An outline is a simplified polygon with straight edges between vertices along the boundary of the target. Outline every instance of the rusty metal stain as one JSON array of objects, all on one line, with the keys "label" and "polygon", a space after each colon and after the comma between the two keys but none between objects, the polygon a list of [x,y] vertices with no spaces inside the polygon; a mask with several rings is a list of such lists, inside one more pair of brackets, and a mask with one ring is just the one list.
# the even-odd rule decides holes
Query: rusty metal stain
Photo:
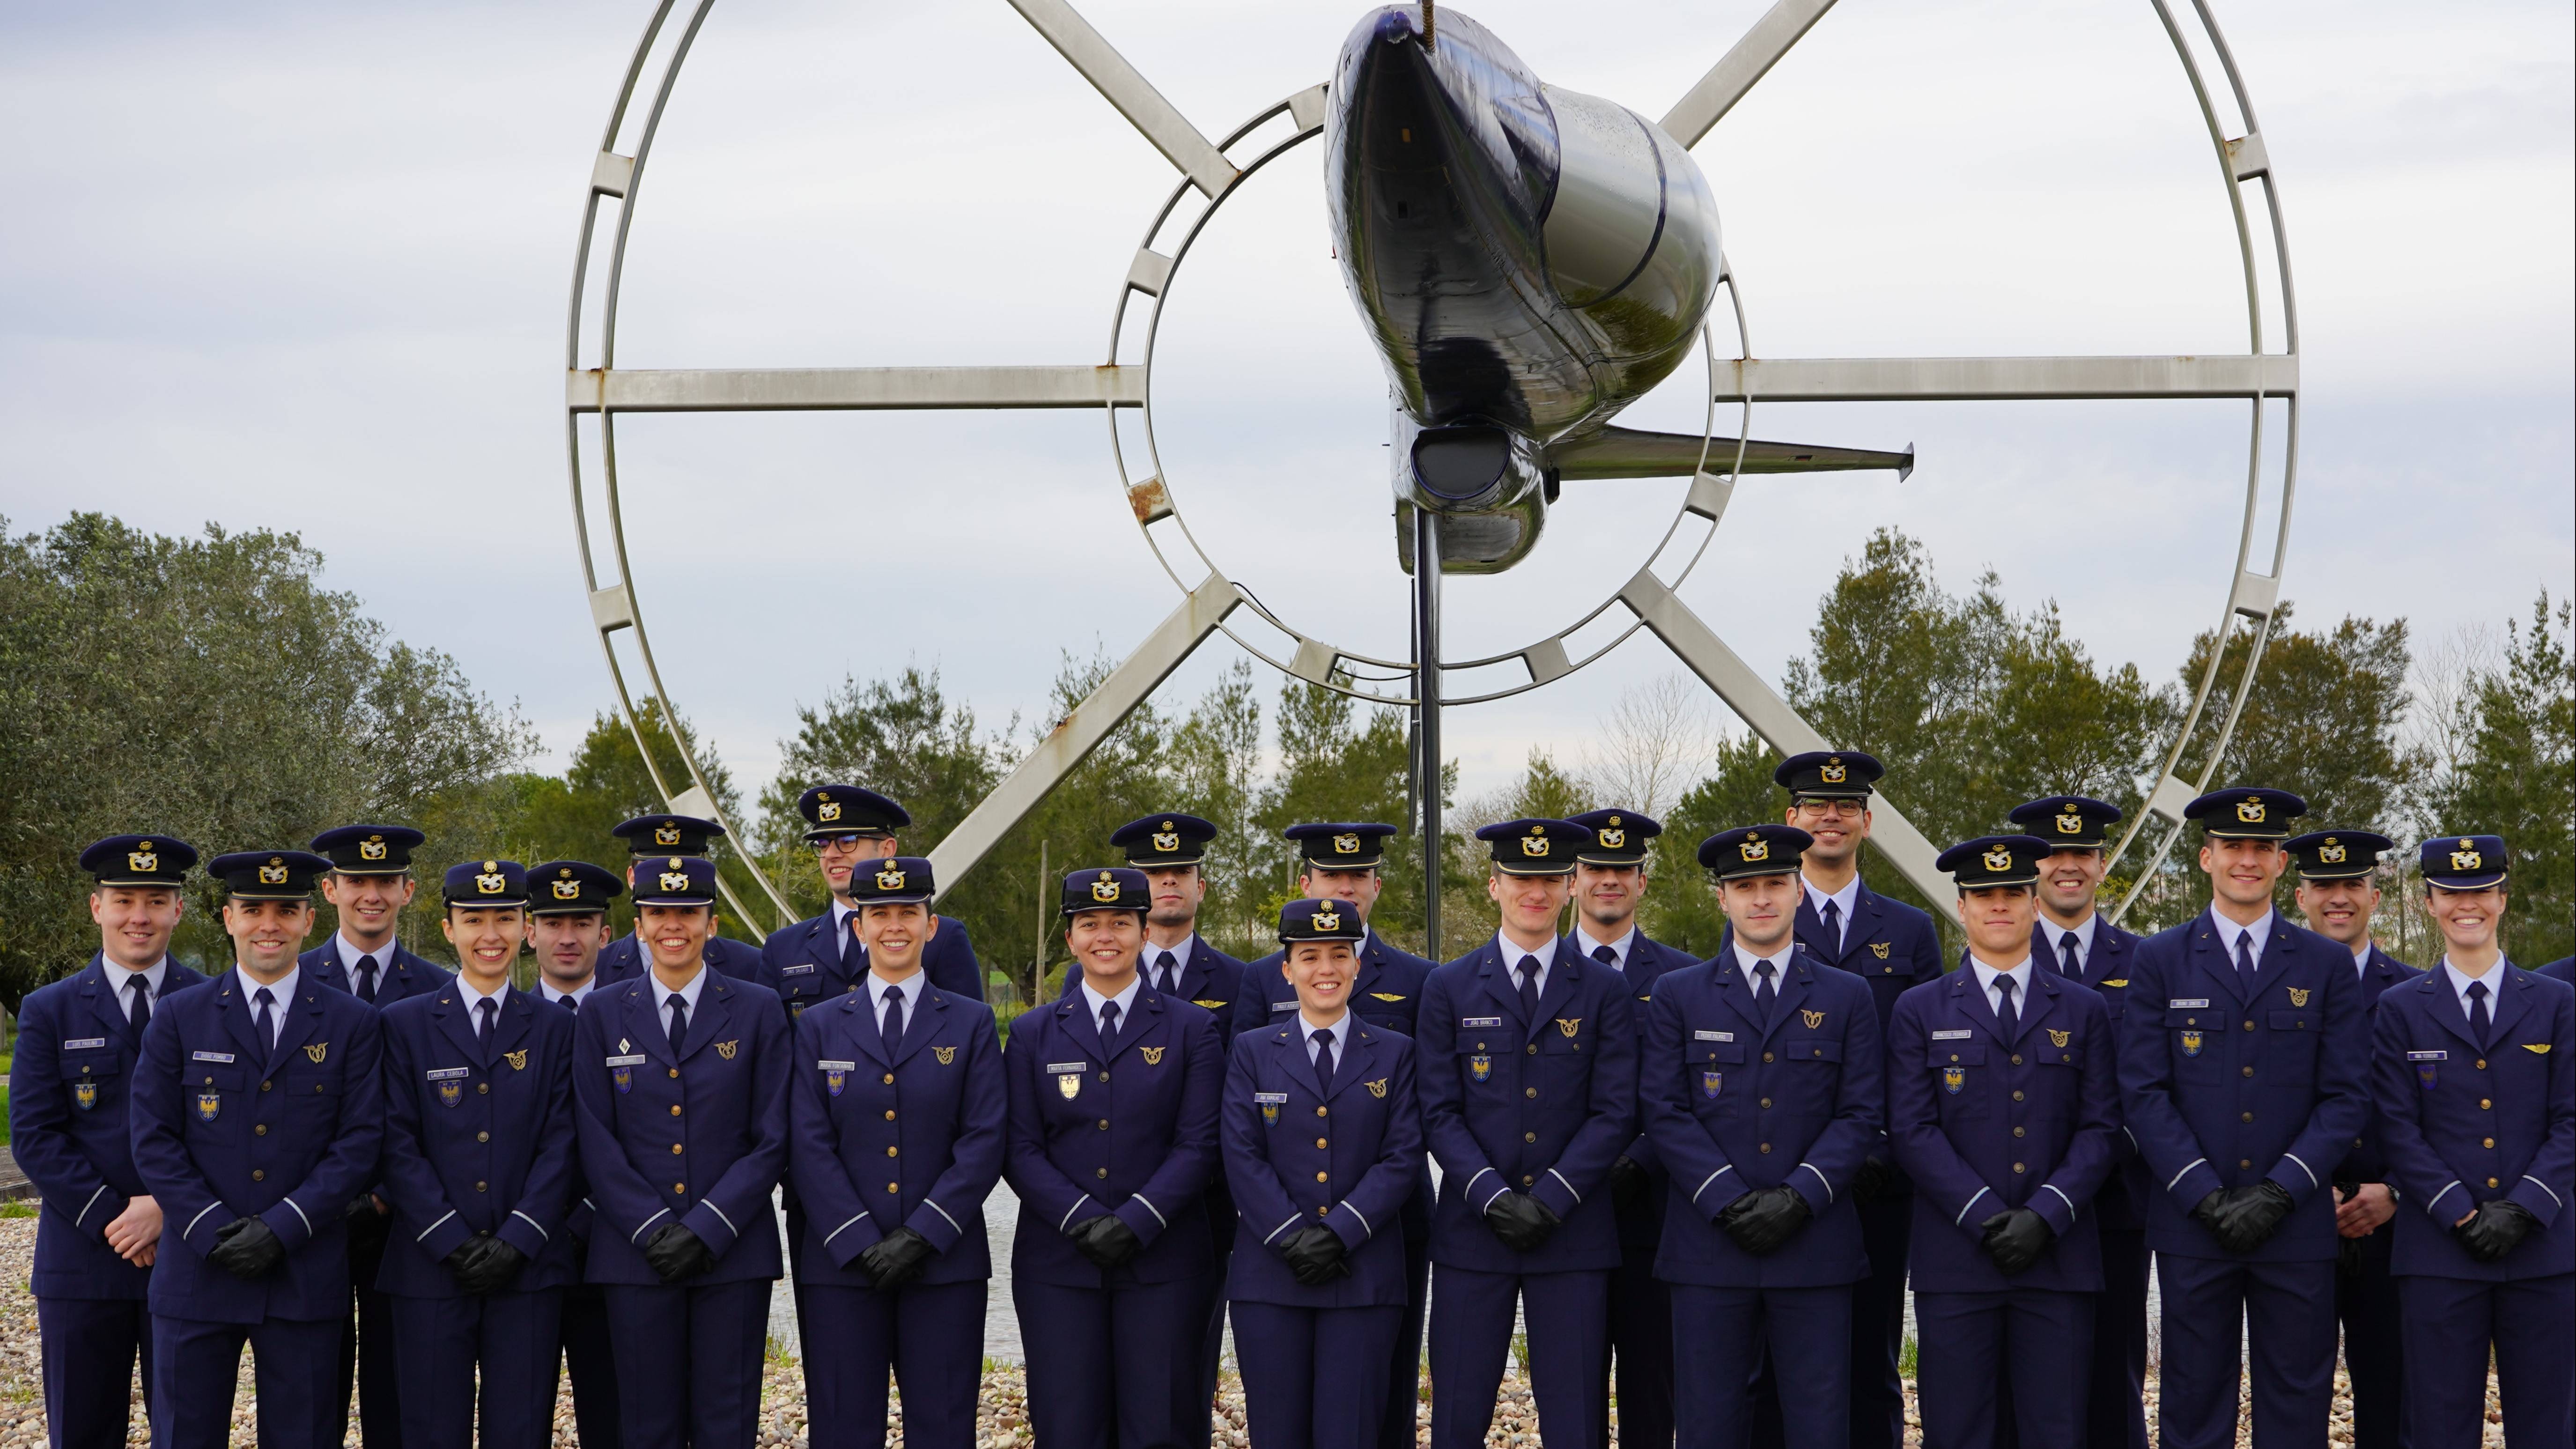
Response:
[{"label": "rusty metal stain", "polygon": [[1159,476],[1147,478],[1131,486],[1128,491],[1129,501],[1135,517],[1140,524],[1150,524],[1170,515],[1174,512],[1168,491]]}]

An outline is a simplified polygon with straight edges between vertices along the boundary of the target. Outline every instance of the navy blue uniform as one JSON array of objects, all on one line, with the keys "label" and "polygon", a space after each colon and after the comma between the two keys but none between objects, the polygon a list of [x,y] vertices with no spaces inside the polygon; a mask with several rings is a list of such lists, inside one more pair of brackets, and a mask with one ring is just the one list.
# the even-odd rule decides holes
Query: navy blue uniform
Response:
[{"label": "navy blue uniform", "polygon": [[[928,1449],[963,1449],[974,1441],[990,1258],[982,1207],[1001,1174],[1007,1096],[993,1013],[979,1001],[924,982],[898,1042],[884,1040],[881,1005],[869,992],[847,993],[802,1013],[795,1026],[795,1063],[790,1095],[791,1167],[807,1221],[795,1244],[797,1281],[805,1294],[800,1332],[813,1349],[804,1360],[812,1408],[808,1423],[817,1449],[884,1445],[889,1369],[901,1385],[905,1443]],[[870,1247],[908,1226],[937,1250],[916,1278],[883,1291],[873,1287],[859,1260]]]},{"label": "navy blue uniform", "polygon": [[[1379,1442],[1381,1449],[1409,1449],[1417,1440],[1420,1377],[1429,1282],[1433,1186],[1427,1166],[1402,1214],[1408,1288],[1406,1312],[1391,1352],[1386,1416]],[[1436,963],[1393,946],[1373,929],[1357,950],[1361,970],[1349,993],[1350,1006],[1367,1024],[1415,1038],[1422,988]],[[1297,1010],[1295,992],[1285,978],[1282,952],[1272,952],[1246,965],[1233,1003],[1229,1037],[1260,1029]],[[1238,1363],[1248,1350],[1238,1338]]]},{"label": "navy blue uniform", "polygon": [[[2367,1236],[2341,1245],[2335,1289],[2345,1368],[2352,1392],[2355,1449],[2395,1449],[2406,1441],[2402,1409],[2403,1366],[2400,1298],[2389,1268],[2396,1229],[2394,1217]],[[2375,1109],[2333,1180],[2348,1187],[2390,1181]],[[2419,970],[2390,956],[2373,945],[2358,973],[2366,1037],[2370,1031],[2377,1005],[2388,989],[2420,974]]]},{"label": "navy blue uniform", "polygon": [[[453,980],[453,973],[395,943],[389,949],[389,958],[380,962],[373,1005],[379,1010],[398,1001],[435,992]],[[300,954],[298,961],[299,971],[317,984],[354,995],[359,987],[341,956],[339,935],[335,934],[321,946]]]},{"label": "navy blue uniform", "polygon": [[[770,934],[761,948],[757,978],[777,992],[793,1018],[810,1005],[865,987],[870,979],[866,948],[854,939],[836,940],[832,910],[798,922]],[[984,975],[963,921],[940,915],[936,932],[921,948],[922,967],[931,985],[948,994],[979,1002],[985,999]]]},{"label": "navy blue uniform", "polygon": [[[1937,1445],[2070,1444],[2080,1441],[2085,1419],[2095,1301],[2103,1284],[2094,1203],[2121,1157],[2115,1041],[2101,997],[2079,983],[2035,964],[2012,1034],[2005,1032],[1977,972],[1969,965],[1901,997],[1887,1041],[1891,1144],[1915,1186],[1911,1263],[1920,1346],[1918,1375],[1925,1443]],[[2008,1277],[1981,1246],[1983,1222],[2021,1207],[2040,1214],[2056,1236],[2032,1267]],[[1999,1422],[1999,1389],[2011,1364],[2012,1434]]]},{"label": "navy blue uniform", "polygon": [[[1599,1394],[1606,1348],[1608,1277],[1621,1258],[1608,1181],[1610,1167],[1635,1139],[1637,1079],[1634,998],[1623,974],[1578,955],[1561,937],[1548,948],[1552,958],[1534,1018],[1524,1010],[1516,970],[1522,951],[1492,939],[1434,971],[1424,989],[1418,1040],[1423,1059],[1436,1065],[1420,1077],[1424,1135],[1444,1174],[1430,1242],[1438,1274],[1430,1335],[1434,1446],[1482,1446],[1510,1344],[1515,1300],[1525,1301],[1528,1354],[1543,1437],[1572,1446],[1587,1445],[1601,1417]],[[1562,1221],[1542,1246],[1524,1254],[1505,1244],[1482,1214],[1506,1191],[1530,1195]]]},{"label": "navy blue uniform", "polygon": [[[1616,1368],[1621,1444],[1636,1449],[1667,1449],[1674,1437],[1671,1299],[1666,1285],[1654,1275],[1654,1259],[1660,1243],[1669,1179],[1644,1130],[1641,1104],[1638,1134],[1623,1154],[1647,1172],[1643,1189],[1633,1200],[1613,1202],[1622,1259],[1609,1280],[1608,1348]],[[1633,934],[1623,972],[1634,1000],[1632,1016],[1641,1072],[1654,983],[1664,974],[1697,964],[1697,958],[1648,938],[1641,930]],[[1606,1417],[1595,1435],[1598,1442],[1608,1443]],[[1606,1380],[1602,1399],[1605,1415],[1610,1396]]]},{"label": "navy blue uniform", "polygon": [[[733,980],[768,984],[762,947],[730,938],[710,935],[702,951],[702,963]],[[597,958],[595,980],[601,987],[632,980],[645,973],[649,955],[632,932],[608,943]]]},{"label": "navy blue uniform", "polygon": [[2576,986],[2576,956],[2559,959],[2536,968],[2534,974]]},{"label": "navy blue uniform", "polygon": [[[2123,1125],[2115,1169],[2095,1197],[2095,1219],[2104,1284],[2096,1307],[2082,1441],[2089,1449],[2149,1449],[2142,1401],[2148,1345],[2147,1306],[2151,1259],[2144,1232],[2151,1185],[2148,1170]],[[2103,1000],[2116,1052],[2125,1014],[2135,949],[2141,938],[2096,914],[2091,950],[2082,953],[2080,981]],[[2043,916],[2033,927],[2033,957],[2043,968],[2063,974],[2059,939],[2067,932]]]},{"label": "navy blue uniform", "polygon": [[[2128,1126],[2157,1186],[2149,1204],[2148,1240],[2158,1256],[2163,1320],[2159,1442],[2174,1449],[2209,1449],[2234,1444],[2241,1342],[2250,1342],[2254,1432],[2269,1441],[2322,1444],[2330,1407],[2336,1338],[2332,1279],[2338,1249],[2330,1182],[2367,1122],[2361,996],[2346,948],[2273,915],[2249,1000],[2215,921],[2206,911],[2139,944],[2120,1043],[2123,1106]],[[2296,1206],[2268,1238],[2249,1253],[2230,1253],[2190,1214],[2212,1191],[2267,1182],[2286,1190]]]},{"label": "navy blue uniform", "polygon": [[[1655,1270],[1673,1289],[1678,1440],[1687,1449],[1741,1449],[1750,1442],[1753,1403],[1747,1368],[1768,1347],[1774,1357],[1796,1365],[1795,1390],[1782,1398],[1785,1440],[1798,1449],[1841,1449],[1850,1442],[1851,1285],[1869,1275],[1859,1216],[1847,1190],[1864,1157],[1885,1150],[1882,1042],[1870,987],[1798,950],[1766,1020],[1730,948],[1708,962],[1664,975],[1655,985],[1640,1092],[1645,1124],[1669,1179],[1664,1235]],[[1747,1192],[1786,1184],[1804,1198],[1815,1215],[1783,1247],[1765,1257],[1748,1254],[1716,1224],[1721,1211]]]},{"label": "navy blue uniform", "polygon": [[[1226,1063],[1223,1037],[1211,1013],[1140,984],[1112,1049],[1104,1052],[1088,999],[1081,994],[1030,1010],[1014,1021],[1005,1052],[1009,1118],[1004,1171],[1021,1203],[1012,1261],[1014,1303],[1022,1323],[1046,1326],[1026,1339],[1030,1414],[1039,1439],[1074,1449],[1177,1443],[1205,1416],[1198,1398],[1200,1342],[1214,1286],[1202,1195],[1218,1169],[1216,1131]],[[1112,1214],[1141,1240],[1141,1251],[1113,1270],[1096,1265],[1065,1235],[1074,1224]]]},{"label": "navy blue uniform", "polygon": [[[1250,1431],[1257,1449],[1372,1449],[1384,1425],[1391,1351],[1410,1294],[1399,1218],[1421,1173],[1422,1131],[1413,1043],[1393,1031],[1351,1020],[1330,1084],[1320,1082],[1302,1018],[1241,1037],[1233,1047],[1225,1085],[1221,1129],[1225,1172],[1242,1215],[1232,1227],[1236,1248],[1229,1290],[1240,1342],[1260,1349],[1241,1356]],[[1328,1226],[1344,1244],[1349,1275],[1320,1285],[1300,1284],[1279,1249],[1299,1227]]]},{"label": "navy blue uniform", "polygon": [[[2381,1147],[2400,1198],[2392,1265],[2404,1307],[2405,1409],[2414,1446],[2478,1443],[2491,1345],[2500,1381],[2504,1435],[2509,1444],[2566,1444],[2576,1435],[2576,1398],[2568,1368],[2576,1359],[2576,1232],[2561,1225],[2568,1201],[2576,1200],[2576,990],[2500,962],[2483,979],[2494,993],[2488,1028],[2481,1041],[2442,967],[2411,977],[2385,992],[2375,1013],[2370,1072]],[[2475,1207],[2498,1199],[2518,1204],[2538,1221],[2527,1236],[2498,1262],[2480,1263],[2453,1237],[2452,1226]]]},{"label": "navy blue uniform", "polygon": [[[603,1285],[616,1360],[626,1449],[720,1449],[751,1444],[756,1431],[770,1286],[783,1270],[772,1193],[785,1169],[791,1048],[787,1018],[774,993],[758,983],[709,974],[679,1052],[673,1052],[659,980],[649,976],[593,991],[576,1019],[573,1080],[582,1165],[595,1211],[585,1267],[587,1279]],[[673,1221],[688,1229],[716,1256],[713,1268],[667,1285],[646,1261],[642,1245]]]},{"label": "navy blue uniform", "polygon": [[[136,1196],[148,1193],[133,1161],[128,1106],[142,1041],[131,1025],[128,1001],[118,999],[96,954],[83,971],[27,994],[21,1005],[9,1093],[10,1150],[41,1196],[31,1287],[37,1301],[45,1399],[53,1449],[121,1449],[128,1437],[131,1381],[138,1358],[146,1385],[154,1380],[147,1295],[152,1270],[128,1262],[106,1244],[104,1232]],[[155,1003],[207,979],[169,959]]]},{"label": "navy blue uniform", "polygon": [[[166,997],[154,1015],[135,1074],[131,1127],[135,1166],[164,1213],[165,1227],[150,1287],[156,1369],[150,1395],[157,1442],[169,1449],[222,1449],[227,1440],[241,1345],[253,1347],[261,1440],[275,1449],[313,1449],[342,1442],[347,1416],[332,1379],[351,1294],[344,1210],[374,1180],[383,1136],[380,1015],[351,996],[298,976],[292,993],[275,1004],[280,1031],[273,1048],[253,1029],[255,984],[236,969],[201,986]],[[287,1250],[282,1264],[248,1282],[206,1261],[220,1230],[245,1215],[258,1218]]]},{"label": "navy blue uniform", "polygon": [[[583,1449],[619,1449],[623,1442],[613,1347],[602,1286],[583,1277],[596,1213],[580,1163],[577,1116],[569,1113],[559,1128],[571,1145],[573,1176],[572,1200],[565,1219],[576,1271],[574,1281],[563,1289],[559,1318],[560,1354],[574,1398],[576,1434]],[[545,995],[543,984],[533,996],[542,1006],[562,1012],[568,1021],[577,1018],[579,1001]]]},{"label": "navy blue uniform", "polygon": [[[567,1221],[574,1199],[576,1149],[571,1099],[573,1018],[515,988],[502,994],[488,1045],[479,1040],[469,992],[456,988],[395,1003],[383,1012],[386,1110],[382,1174],[394,1225],[376,1286],[391,1297],[404,1445],[417,1449],[471,1449],[478,1424],[484,1445],[528,1449],[552,1443],[561,1294],[580,1274]],[[507,1243],[527,1259],[514,1282],[485,1296],[470,1296],[460,1287],[445,1259],[470,1239],[487,1234]]]}]

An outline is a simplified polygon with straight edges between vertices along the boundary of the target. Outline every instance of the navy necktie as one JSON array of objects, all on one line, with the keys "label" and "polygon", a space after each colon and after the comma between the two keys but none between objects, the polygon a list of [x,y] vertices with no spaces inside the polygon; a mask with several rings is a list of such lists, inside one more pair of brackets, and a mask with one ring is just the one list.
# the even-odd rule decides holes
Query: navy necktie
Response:
[{"label": "navy necktie", "polygon": [[1105,1059],[1115,1054],[1121,1014],[1119,1006],[1114,1000],[1105,1004],[1102,1009],[1099,1030],[1102,1054]]},{"label": "navy necktie", "polygon": [[2080,956],[2081,941],[2075,932],[2067,931],[2062,935],[2059,947],[2061,955],[2060,968],[2063,975],[2080,980],[2082,975]]},{"label": "navy necktie", "polygon": [[1310,1039],[1316,1048],[1314,1067],[1318,1083],[1323,1092],[1329,1095],[1336,1067],[1333,1050],[1333,1034],[1329,1030],[1317,1029],[1311,1033]]},{"label": "navy necktie", "polygon": [[129,1023],[135,1038],[139,1041],[148,1025],[151,1014],[149,984],[144,976],[136,975],[129,978],[128,988],[131,998],[129,1014]]},{"label": "navy necktie", "polygon": [[885,1006],[881,1028],[881,1038],[888,1053],[892,1054],[900,1045],[905,1027],[902,989],[897,986],[890,985],[885,988],[882,998]]},{"label": "navy necktie", "polygon": [[2015,1041],[2018,1035],[2018,1015],[2014,1004],[2015,992],[2015,982],[2011,976],[1998,974],[1995,985],[2000,999],[1995,1012],[2004,1038],[2007,1043]]},{"label": "navy necktie", "polygon": [[377,999],[377,965],[374,954],[362,955],[358,964],[358,987],[357,994],[360,1000],[373,1005]]},{"label": "navy necktie", "polygon": [[2250,1003],[2256,995],[2256,969],[2250,946],[2251,938],[2250,930],[2238,933],[2235,957],[2235,968],[2240,980],[2244,999]]},{"label": "navy necktie", "polygon": [[1520,985],[1519,992],[1524,1024],[1535,1032],[1539,1008],[1539,995],[1537,987],[1537,976],[1541,965],[1535,955],[1524,955],[1519,963]]},{"label": "navy necktie", "polygon": [[1167,994],[1175,993],[1177,988],[1175,973],[1178,964],[1175,954],[1167,949],[1160,953],[1156,963],[1158,972],[1157,989]]},{"label": "navy necktie", "polygon": [[675,1057],[681,1054],[685,1042],[688,1025],[688,1011],[686,999],[677,992],[669,994],[666,1004],[670,1011],[669,1040],[671,1049]]},{"label": "navy necktie", "polygon": [[487,997],[477,1002],[477,1044],[488,1053],[493,1033],[497,1006],[491,998]]},{"label": "navy necktie", "polygon": [[254,995],[256,1007],[254,1027],[260,1059],[264,1064],[271,1053],[274,1035],[273,996],[268,988],[262,987]]},{"label": "navy necktie", "polygon": [[844,916],[844,928],[839,934],[838,962],[845,981],[855,976],[859,968],[858,964],[863,958],[863,948],[857,945],[855,938],[858,913],[853,911]]},{"label": "navy necktie", "polygon": [[1771,960],[1763,959],[1755,963],[1758,981],[1754,999],[1756,1010],[1763,1024],[1767,1027],[1776,999],[1773,979],[1776,969]]},{"label": "navy necktie", "polygon": [[2483,981],[2473,981],[2467,988],[2465,994],[2469,1003],[2469,1023],[2472,1034],[2484,1050],[2489,1045],[2490,1017],[2486,1004],[2487,986]]},{"label": "navy necktie", "polygon": [[1825,935],[1837,957],[1841,954],[1842,944],[1841,909],[1838,902],[1828,899],[1824,904],[1820,913]]},{"label": "navy necktie", "polygon": [[1616,968],[1618,964],[1618,954],[1612,946],[1604,944],[1596,946],[1591,954],[1596,961]]}]

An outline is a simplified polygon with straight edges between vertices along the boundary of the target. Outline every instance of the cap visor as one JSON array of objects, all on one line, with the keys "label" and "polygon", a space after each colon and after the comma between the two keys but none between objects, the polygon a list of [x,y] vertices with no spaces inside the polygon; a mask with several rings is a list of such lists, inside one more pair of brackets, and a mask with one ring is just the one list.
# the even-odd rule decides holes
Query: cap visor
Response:
[{"label": "cap visor", "polygon": [[2504,882],[2508,877],[2507,872],[2495,872],[2467,877],[2425,877],[2428,885],[2448,890],[2461,891],[2481,890]]}]

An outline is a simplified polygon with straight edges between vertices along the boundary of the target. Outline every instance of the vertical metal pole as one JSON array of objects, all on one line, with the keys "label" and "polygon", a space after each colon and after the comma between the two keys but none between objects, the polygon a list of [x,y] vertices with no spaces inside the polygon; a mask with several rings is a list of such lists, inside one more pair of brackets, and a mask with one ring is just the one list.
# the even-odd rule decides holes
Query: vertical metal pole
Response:
[{"label": "vertical metal pole", "polygon": [[1439,611],[1441,577],[1437,513],[1418,506],[1413,511],[1415,523],[1414,553],[1415,676],[1419,718],[1415,789],[1420,801],[1421,842],[1425,875],[1424,955],[1435,961],[1441,960],[1440,892],[1443,856]]},{"label": "vertical metal pole", "polygon": [[1035,948],[1028,1006],[1035,1007],[1042,993],[1044,959],[1047,952],[1047,904],[1050,883],[1049,856],[1050,842],[1042,840],[1036,922]]}]

